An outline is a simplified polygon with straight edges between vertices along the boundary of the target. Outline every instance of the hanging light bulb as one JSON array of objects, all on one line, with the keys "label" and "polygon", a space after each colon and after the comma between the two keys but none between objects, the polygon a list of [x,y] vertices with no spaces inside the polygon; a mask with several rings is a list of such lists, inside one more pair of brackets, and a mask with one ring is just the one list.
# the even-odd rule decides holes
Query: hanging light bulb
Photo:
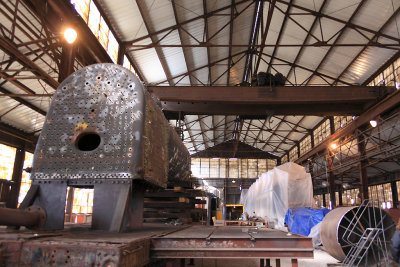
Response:
[{"label": "hanging light bulb", "polygon": [[370,120],[370,124],[372,127],[376,127],[378,123],[377,122],[376,120]]},{"label": "hanging light bulb", "polygon": [[66,41],[70,44],[74,43],[74,41],[75,41],[77,37],[77,33],[74,29],[70,28],[67,28],[64,32],[64,37]]}]

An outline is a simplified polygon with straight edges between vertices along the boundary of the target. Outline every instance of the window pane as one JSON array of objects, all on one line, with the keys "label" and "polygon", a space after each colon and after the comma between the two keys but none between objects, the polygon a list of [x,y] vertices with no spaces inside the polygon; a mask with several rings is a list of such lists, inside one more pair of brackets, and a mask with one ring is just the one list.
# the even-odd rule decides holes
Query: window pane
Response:
[{"label": "window pane", "polygon": [[227,165],[226,167],[228,161],[226,160],[228,159],[222,159],[221,157],[220,162],[220,172],[219,177],[222,178],[226,178],[227,176],[226,171],[227,173],[227,167],[226,169]]},{"label": "window pane", "polygon": [[107,52],[111,58],[114,62],[115,63],[117,62],[118,56],[119,45],[116,39],[112,33],[113,32],[109,31],[109,41],[108,45]]},{"label": "window pane", "polygon": [[13,171],[14,163],[16,152],[16,148],[15,148],[0,144],[0,179],[11,180]]},{"label": "window pane", "polygon": [[201,170],[200,177],[202,177],[206,178],[210,177],[210,172],[209,159],[207,158],[201,158]]},{"label": "window pane", "polygon": [[93,1],[90,4],[89,17],[88,21],[88,25],[91,30],[96,37],[97,39],[99,35],[100,14],[96,6]]},{"label": "window pane", "polygon": [[[19,194],[18,203],[21,203],[25,197],[31,185],[30,174],[24,171],[23,171],[22,176],[20,190]],[[32,167],[33,157],[34,156],[32,153],[26,152],[25,155],[24,164],[23,169],[25,169],[29,167]]]},{"label": "window pane", "polygon": [[210,177],[217,178],[219,177],[219,159],[210,159]]},{"label": "window pane", "polygon": [[258,165],[257,159],[248,159],[248,178],[257,178],[257,163]]},{"label": "window pane", "polygon": [[258,177],[260,177],[263,172],[264,174],[267,170],[266,159],[258,159]]},{"label": "window pane", "polygon": [[240,178],[248,178],[248,160],[246,159],[241,159],[240,162]]},{"label": "window pane", "polygon": [[99,36],[99,41],[102,45],[105,50],[107,50],[108,44],[108,40],[109,29],[106,23],[102,17],[100,21]]},{"label": "window pane", "polygon": [[268,170],[267,168],[268,171],[274,169],[272,168],[276,167],[276,160],[268,159],[267,160],[267,166]]},{"label": "window pane", "polygon": [[238,178],[239,176],[239,168],[238,159],[229,159],[229,174],[228,178]]},{"label": "window pane", "polygon": [[78,13],[83,19],[87,24],[88,19],[89,9],[90,0],[71,0],[71,4],[73,4],[75,9]]},{"label": "window pane", "polygon": [[196,177],[200,177],[200,159],[198,158],[192,158],[191,161],[191,171],[193,176]]}]

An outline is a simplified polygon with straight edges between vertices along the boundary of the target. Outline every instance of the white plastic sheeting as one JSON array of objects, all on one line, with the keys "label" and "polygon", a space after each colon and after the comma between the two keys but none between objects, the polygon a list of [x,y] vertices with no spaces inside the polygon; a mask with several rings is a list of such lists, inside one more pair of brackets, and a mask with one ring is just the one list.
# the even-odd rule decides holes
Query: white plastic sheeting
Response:
[{"label": "white plastic sheeting", "polygon": [[276,228],[283,229],[285,214],[289,208],[304,207],[311,207],[313,198],[313,188],[310,174],[305,171],[304,167],[292,162],[288,162],[262,174],[260,178],[250,186],[246,194],[244,191],[241,196],[241,204],[244,204],[244,211],[250,216],[262,217],[266,221],[273,222]]}]

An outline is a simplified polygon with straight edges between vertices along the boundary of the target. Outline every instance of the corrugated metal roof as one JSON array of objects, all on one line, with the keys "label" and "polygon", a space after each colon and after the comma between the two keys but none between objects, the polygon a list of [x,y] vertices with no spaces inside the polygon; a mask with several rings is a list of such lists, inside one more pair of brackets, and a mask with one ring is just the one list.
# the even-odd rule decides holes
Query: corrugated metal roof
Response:
[{"label": "corrugated metal roof", "polygon": [[[259,31],[255,51],[249,51],[249,43],[257,1],[222,0],[190,1],[184,0],[166,1],[97,0],[116,34],[128,48],[128,53],[148,83],[164,85],[237,85],[242,82],[247,54],[252,54],[253,68],[258,59],[263,34],[269,14],[270,1],[264,1],[262,26]],[[373,47],[363,48],[384,24],[388,24],[381,32],[391,38],[380,37],[376,40],[382,44],[390,44],[400,38],[398,31],[400,20],[397,12],[397,20],[387,21],[400,6],[400,1],[384,0],[369,1],[349,0],[326,1],[322,0],[277,1],[274,9],[258,71],[280,72],[289,75],[287,85],[316,84],[329,85],[339,79],[338,84],[362,84],[381,66],[396,53],[395,49]],[[271,116],[266,118],[252,119],[221,115],[210,116],[200,115],[184,115],[184,143],[192,153],[223,142],[237,136],[238,127],[242,127],[238,140],[281,156],[305,136],[306,132],[315,127],[324,118],[313,116]],[[14,100],[4,97],[0,101],[0,115],[7,112],[1,121],[31,133],[39,129],[44,117],[31,109],[20,106],[9,112],[18,103]],[[58,65],[52,58],[54,52],[58,55],[60,51],[46,51],[44,55],[36,60],[38,53],[33,53],[28,57],[54,79],[58,79]],[[31,25],[37,27],[33,35],[28,35],[17,29],[15,42],[20,43],[45,37],[39,19],[22,7]],[[53,93],[54,89],[41,80],[33,79],[19,79],[20,83],[39,94]],[[23,98],[28,102],[45,111],[49,105],[50,98]],[[2,85],[4,89],[17,94],[23,92],[16,85],[9,82]],[[19,47],[21,53],[39,49],[37,44]],[[11,28],[11,21],[3,16],[0,21],[6,28]],[[15,61],[8,67],[18,69],[23,67]],[[8,56],[1,51],[0,61],[9,60]],[[132,45],[150,45],[150,48],[129,47]],[[19,77],[32,75],[29,71],[19,73]],[[353,44],[356,46],[339,46],[330,48],[338,44]],[[291,4],[289,15],[284,16]],[[322,9],[319,18],[315,13]],[[361,8],[354,14],[361,2]],[[214,14],[209,13],[222,9]],[[6,5],[13,6],[10,1]],[[143,38],[133,43],[137,38]],[[230,39],[233,45],[229,47]]]}]

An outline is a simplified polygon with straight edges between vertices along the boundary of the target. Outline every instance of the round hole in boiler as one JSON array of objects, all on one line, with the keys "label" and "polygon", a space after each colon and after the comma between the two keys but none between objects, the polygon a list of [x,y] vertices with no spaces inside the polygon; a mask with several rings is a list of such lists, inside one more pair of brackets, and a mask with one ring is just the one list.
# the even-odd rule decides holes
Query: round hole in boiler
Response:
[{"label": "round hole in boiler", "polygon": [[75,145],[79,150],[84,151],[92,151],[96,149],[100,144],[101,140],[101,138],[98,133],[92,132],[83,132],[77,136],[75,143]]}]

